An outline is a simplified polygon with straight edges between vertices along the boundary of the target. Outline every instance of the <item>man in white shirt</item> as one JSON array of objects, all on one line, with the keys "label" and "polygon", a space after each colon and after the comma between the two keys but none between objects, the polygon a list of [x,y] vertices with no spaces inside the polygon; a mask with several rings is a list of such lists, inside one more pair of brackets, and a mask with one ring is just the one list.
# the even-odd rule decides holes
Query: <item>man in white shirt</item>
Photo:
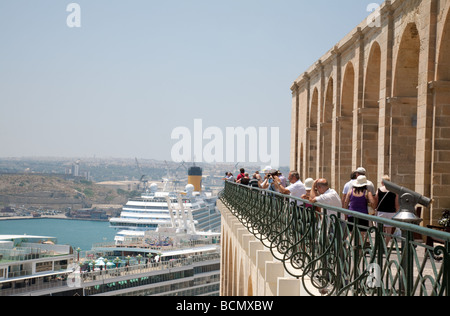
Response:
[{"label": "man in white shirt", "polygon": [[[288,195],[289,195],[300,198],[305,194],[306,194],[306,189],[303,183],[301,182],[299,173],[296,171],[290,171],[288,177],[288,178],[290,185],[286,188],[283,186],[278,176],[274,176],[274,185],[277,191],[283,194]],[[301,205],[302,203],[303,202],[297,201],[297,205]]]},{"label": "man in white shirt", "polygon": [[[322,178],[315,180],[310,194],[310,201],[313,203],[319,203],[324,205],[329,206],[340,208],[342,207],[342,202],[340,197],[338,193],[333,189],[329,188],[329,184],[328,184],[327,180]],[[337,212],[333,211],[328,211],[328,214],[332,214],[337,215]],[[341,219],[345,219],[342,213],[341,215]]]}]

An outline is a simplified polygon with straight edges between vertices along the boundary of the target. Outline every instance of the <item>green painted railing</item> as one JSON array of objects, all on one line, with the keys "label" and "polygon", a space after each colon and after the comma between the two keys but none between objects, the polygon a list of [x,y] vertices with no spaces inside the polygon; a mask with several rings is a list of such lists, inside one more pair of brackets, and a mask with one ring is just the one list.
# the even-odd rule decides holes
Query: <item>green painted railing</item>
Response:
[{"label": "green painted railing", "polygon": [[[304,288],[312,295],[355,296],[449,296],[450,272],[450,234],[414,225],[359,213],[339,208],[334,208],[319,204],[306,207],[302,204],[310,202],[273,192],[227,182],[224,189],[220,194],[220,199],[248,230],[270,250],[275,258],[281,261],[289,274],[303,281]],[[436,247],[425,245],[422,240],[427,236],[440,241]],[[394,226],[402,233],[391,235],[384,232],[384,226]],[[362,219],[369,220],[370,227],[363,227],[357,222]],[[355,223],[350,223],[345,220],[346,214],[355,217]],[[297,206],[299,200],[302,206]],[[419,233],[420,239],[415,238]]]}]

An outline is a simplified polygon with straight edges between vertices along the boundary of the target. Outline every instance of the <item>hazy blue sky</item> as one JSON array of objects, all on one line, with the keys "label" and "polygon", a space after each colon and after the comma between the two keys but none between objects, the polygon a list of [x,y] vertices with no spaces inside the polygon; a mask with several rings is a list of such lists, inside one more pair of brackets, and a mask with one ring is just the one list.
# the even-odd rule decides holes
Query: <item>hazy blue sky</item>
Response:
[{"label": "hazy blue sky", "polygon": [[[224,130],[228,127],[280,127],[280,165],[289,164],[291,98],[290,87],[293,81],[343,37],[368,16],[367,6],[375,1],[351,0],[328,1],[277,0],[168,0],[164,1],[142,0],[0,0],[0,157],[42,156],[107,157],[129,157],[171,159],[171,149],[177,141],[171,139],[172,129],[182,126],[193,129],[194,119],[203,119],[203,127],[216,126]],[[65,22],[70,13],[65,9],[73,1],[81,6],[81,28],[69,28]]]}]

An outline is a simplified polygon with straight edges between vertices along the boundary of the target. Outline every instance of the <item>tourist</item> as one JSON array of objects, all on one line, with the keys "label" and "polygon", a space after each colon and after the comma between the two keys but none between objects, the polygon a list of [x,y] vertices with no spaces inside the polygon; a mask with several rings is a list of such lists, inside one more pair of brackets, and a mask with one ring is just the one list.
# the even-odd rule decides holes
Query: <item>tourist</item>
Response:
[{"label": "tourist", "polygon": [[255,171],[254,175],[256,178],[257,180],[258,178],[259,186],[263,181],[263,180],[259,172],[260,171]]},{"label": "tourist", "polygon": [[230,171],[228,174],[227,181],[234,182],[235,182],[235,179],[232,173]]},{"label": "tourist", "polygon": [[[377,212],[377,216],[384,218],[391,219],[396,214],[399,209],[399,196],[396,194],[387,190],[385,186],[384,181],[391,181],[388,175],[382,176],[381,184],[382,186],[378,189],[376,194],[374,198]],[[388,244],[391,238],[391,235],[395,232],[395,227],[388,225],[384,225],[384,231],[386,234],[386,244]]]},{"label": "tourist", "polygon": [[[312,188],[314,183],[314,179],[310,178],[307,178],[304,183],[305,187],[306,193],[301,196],[302,199],[305,200],[309,200]],[[305,207],[311,207],[314,205],[305,203]]]},{"label": "tourist", "polygon": [[261,187],[260,186],[260,179],[259,181],[258,176],[259,174],[254,173],[251,180],[249,182],[249,186],[257,188]]},{"label": "tourist", "polygon": [[344,204],[346,196],[349,191],[349,189],[353,181],[357,179],[358,175],[357,171],[353,171],[351,174],[350,179],[344,186],[343,193],[342,191],[341,199],[343,203],[342,207],[344,208]]},{"label": "tourist", "polygon": [[[289,182],[290,184],[287,188],[283,186],[278,174],[274,174],[273,176],[275,189],[279,192],[286,195],[291,195],[291,196],[300,198],[307,193],[306,192],[305,186],[300,179],[299,173],[296,171],[290,171],[288,177]],[[298,200],[296,204],[301,206],[302,202]],[[290,200],[293,201],[293,199]]]},{"label": "tourist", "polygon": [[273,169],[271,169],[267,174],[266,172],[265,178],[261,186],[262,189],[266,189],[270,191],[273,191],[278,192],[274,184],[274,176],[276,176],[278,172],[277,170]]},{"label": "tourist", "polygon": [[[367,189],[371,192],[374,197],[376,193],[375,188],[375,187],[371,181],[367,180]],[[360,167],[355,170],[357,178],[358,177],[361,176],[366,176],[366,172],[365,168],[361,167]],[[353,181],[349,183],[348,191],[349,189],[349,192],[352,187],[353,183],[356,183]]]},{"label": "tourist", "polygon": [[278,177],[280,181],[282,186],[285,187],[286,187],[287,181],[286,177],[284,176],[283,175],[279,170],[278,173]]},{"label": "tourist", "polygon": [[[323,205],[338,208],[342,208],[342,202],[340,197],[338,193],[334,189],[330,188],[327,180],[323,178],[314,181],[312,188],[310,192],[310,196],[309,200],[313,203],[319,203]],[[328,214],[338,215],[336,211],[328,211]],[[342,214],[341,215],[341,219],[343,219]]]},{"label": "tourist", "polygon": [[[352,182],[352,187],[347,194],[344,204],[344,208],[363,214],[369,214],[368,205],[369,204],[373,207],[375,206],[375,202],[374,197],[371,192],[368,188],[368,183],[367,178],[363,175],[359,175],[357,179]],[[363,227],[359,229],[364,232],[365,232],[369,226],[369,221],[364,219],[359,219],[358,224]],[[354,217],[349,215],[347,220],[351,223],[354,223]],[[351,225],[350,230],[353,230],[353,225]]]},{"label": "tourist", "polygon": [[247,173],[245,173],[243,177],[239,178],[236,182],[241,184],[244,185],[248,185],[250,181],[249,174]]},{"label": "tourist", "polygon": [[240,174],[236,177],[236,181],[239,181],[240,179],[245,177],[245,170],[244,168],[240,168]]}]

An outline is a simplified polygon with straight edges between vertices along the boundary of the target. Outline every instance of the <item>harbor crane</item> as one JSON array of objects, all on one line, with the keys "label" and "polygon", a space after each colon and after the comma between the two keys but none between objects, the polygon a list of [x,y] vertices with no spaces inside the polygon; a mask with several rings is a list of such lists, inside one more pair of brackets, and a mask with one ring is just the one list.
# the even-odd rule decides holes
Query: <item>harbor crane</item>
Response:
[{"label": "harbor crane", "polygon": [[149,181],[146,177],[146,176],[143,172],[138,161],[137,156],[135,159],[138,171],[141,176],[139,181],[141,182],[139,183],[143,183],[143,191],[145,191],[147,189],[148,185],[148,181]]}]

